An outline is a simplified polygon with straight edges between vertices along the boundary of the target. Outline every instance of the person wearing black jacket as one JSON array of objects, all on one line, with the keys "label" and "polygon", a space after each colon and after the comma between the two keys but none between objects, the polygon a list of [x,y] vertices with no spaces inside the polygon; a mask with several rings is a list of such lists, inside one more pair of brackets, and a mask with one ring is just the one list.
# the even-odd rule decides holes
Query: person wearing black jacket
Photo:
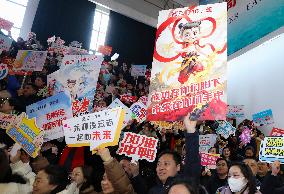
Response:
[{"label": "person wearing black jacket", "polygon": [[201,165],[199,151],[199,136],[196,130],[196,121],[190,121],[188,115],[184,119],[184,124],[186,128],[185,137],[185,145],[186,153],[185,164],[181,173],[181,156],[177,152],[167,151],[161,153],[158,157],[158,161],[156,171],[158,178],[156,185],[150,189],[149,194],[166,194],[171,185],[175,180],[180,178],[184,178],[191,182],[193,188],[198,188],[199,182],[199,178],[201,169]]},{"label": "person wearing black jacket", "polygon": [[271,163],[271,173],[269,172],[265,177],[261,185],[260,190],[262,194],[283,194],[284,192],[284,186],[283,182],[282,177],[279,176],[280,168],[280,162],[278,161],[274,161],[272,165]]},{"label": "person wearing black jacket", "polygon": [[213,174],[213,176],[211,176],[206,186],[206,188],[209,194],[215,194],[218,188],[219,188],[226,185],[227,183],[227,176],[229,168],[229,166],[227,160],[223,158],[218,158],[216,162],[216,173]]}]

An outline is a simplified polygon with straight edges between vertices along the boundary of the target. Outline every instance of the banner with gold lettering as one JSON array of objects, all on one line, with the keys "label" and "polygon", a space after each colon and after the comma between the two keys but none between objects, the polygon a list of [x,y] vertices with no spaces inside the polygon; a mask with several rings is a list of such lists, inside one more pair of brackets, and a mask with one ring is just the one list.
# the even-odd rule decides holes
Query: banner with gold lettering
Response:
[{"label": "banner with gold lettering", "polygon": [[151,78],[150,94],[148,100],[147,119],[151,121],[173,121],[180,120],[190,112],[192,120],[225,120],[227,104],[226,101],[226,86],[227,82],[226,78],[227,52],[227,3],[218,3],[220,4],[204,5],[196,7],[182,8],[161,11],[159,14],[156,38],[156,43],[154,51]]}]

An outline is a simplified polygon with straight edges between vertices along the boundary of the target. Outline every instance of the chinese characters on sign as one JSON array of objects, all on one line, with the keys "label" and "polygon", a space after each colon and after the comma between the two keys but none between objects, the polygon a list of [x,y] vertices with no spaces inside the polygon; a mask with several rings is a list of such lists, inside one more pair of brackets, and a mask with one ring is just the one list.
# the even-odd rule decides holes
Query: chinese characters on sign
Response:
[{"label": "chinese characters on sign", "polygon": [[284,164],[284,136],[281,137],[265,137],[265,138],[261,143],[260,151],[259,156],[260,161],[271,163],[279,159],[280,163]]},{"label": "chinese characters on sign", "polygon": [[40,128],[38,128],[35,122],[35,118],[29,119],[23,116],[22,121],[21,121],[6,131],[8,135],[24,149],[31,157],[35,158],[38,154],[39,150],[40,150],[43,143],[43,139],[44,133]]},{"label": "chinese characters on sign", "polygon": [[246,144],[250,143],[251,139],[251,131],[248,127],[244,126],[246,127],[243,127],[243,130],[241,135],[240,136],[241,141],[244,145],[248,145]]},{"label": "chinese characters on sign", "polygon": [[218,154],[202,153],[200,153],[201,159],[201,165],[204,166],[210,167],[210,169],[216,169],[216,162],[219,157],[220,159],[220,155]]},{"label": "chinese characters on sign", "polygon": [[[65,55],[62,61],[62,64],[58,72],[55,76],[55,82],[57,82],[52,85],[57,86],[57,89],[62,90],[66,90],[70,92],[71,100],[73,104],[74,115],[80,115],[78,111],[85,110],[84,108],[81,109],[77,107],[88,102],[89,104],[87,111],[91,113],[92,109],[93,101],[96,90],[97,82],[103,58],[102,56],[90,55]],[[54,94],[58,91],[54,90]],[[84,114],[87,112],[81,112]]]},{"label": "chinese characters on sign", "polygon": [[137,101],[137,96],[132,96],[125,94],[121,95],[120,96],[120,101],[125,102],[131,102],[132,103]]},{"label": "chinese characters on sign", "polygon": [[252,115],[253,119],[253,121],[257,127],[258,126],[273,124],[274,123],[273,119],[272,110],[270,109],[263,111]]},{"label": "chinese characters on sign", "polygon": [[282,129],[276,128],[274,127],[271,132],[270,135],[271,136],[284,136],[284,130]]},{"label": "chinese characters on sign", "polygon": [[120,107],[125,111],[125,115],[123,123],[123,129],[126,125],[127,126],[128,123],[131,119],[132,121],[132,114],[133,114],[131,110],[118,99],[117,98],[107,107],[109,108],[113,108]]},{"label": "chinese characters on sign", "polygon": [[216,133],[221,135],[222,136],[226,139],[229,139],[227,138],[231,135],[234,135],[236,131],[236,128],[232,126],[230,122],[224,121],[218,121],[219,124],[217,130],[216,128]]},{"label": "chinese characters on sign", "polygon": [[145,76],[147,65],[132,65],[131,70],[131,76]]},{"label": "chinese characters on sign", "polygon": [[9,37],[4,35],[0,34],[0,53],[1,55],[2,51],[9,51],[10,48],[13,40]]},{"label": "chinese characters on sign", "polygon": [[147,111],[147,120],[154,121],[173,121],[180,120],[190,112],[192,120],[225,120],[227,107],[226,102],[226,86],[227,42],[227,23],[226,19],[227,15],[226,3],[199,6],[198,7],[182,8],[171,10],[164,10],[159,13],[158,23],[151,75],[151,83],[149,97],[149,104]]},{"label": "chinese characters on sign", "polygon": [[22,121],[22,120],[25,115],[26,114],[22,113],[19,115],[18,116],[13,114],[7,114],[0,112],[0,128],[3,129],[8,129],[10,128],[17,123]]},{"label": "chinese characters on sign", "polygon": [[44,141],[48,141],[62,137],[64,136],[62,129],[62,122],[67,119],[72,117],[72,113],[70,97],[68,93],[69,92],[62,92],[55,95],[35,103],[26,107],[26,112],[30,119],[31,118],[35,117],[36,119],[37,125],[41,127],[45,132]]},{"label": "chinese characters on sign", "polygon": [[104,46],[100,45],[98,49],[98,52],[102,53],[104,55],[110,56],[112,51],[112,47],[108,46]]},{"label": "chinese characters on sign", "polygon": [[152,162],[155,160],[157,151],[157,146],[158,140],[152,137],[150,137],[129,132],[124,132],[124,137],[122,141],[120,141],[119,146],[117,153],[120,155],[125,155],[132,158],[132,160],[136,161],[140,160],[145,159],[150,162]]},{"label": "chinese characters on sign", "polygon": [[4,29],[5,30],[10,31],[14,24],[11,22],[2,18],[0,18],[0,29]]},{"label": "chinese characters on sign", "polygon": [[141,102],[137,102],[133,104],[132,104],[130,108],[130,110],[134,113],[136,120],[140,123],[146,120],[146,106]]},{"label": "chinese characters on sign", "polygon": [[17,70],[36,71],[42,71],[47,55],[47,51],[41,51],[23,50],[19,50],[17,54],[16,60],[14,62],[14,69]]},{"label": "chinese characters on sign", "polygon": [[217,138],[216,134],[208,134],[206,135],[199,135],[199,152],[208,153],[209,149],[214,146],[214,145],[216,142],[216,138]]},{"label": "chinese characters on sign", "polygon": [[227,111],[227,117],[230,118],[235,118],[244,117],[244,105],[229,105]]},{"label": "chinese characters on sign", "polygon": [[124,111],[120,108],[115,108],[89,114],[69,119],[63,121],[63,127],[66,144],[70,147],[74,147],[89,146],[91,151],[97,148],[117,145],[122,127],[122,123],[124,118]]}]

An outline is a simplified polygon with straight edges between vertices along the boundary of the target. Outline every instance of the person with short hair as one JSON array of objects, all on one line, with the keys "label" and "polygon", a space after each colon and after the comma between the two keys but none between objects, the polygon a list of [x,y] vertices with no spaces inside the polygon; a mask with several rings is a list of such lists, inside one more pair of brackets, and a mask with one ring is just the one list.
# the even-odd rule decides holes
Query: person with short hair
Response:
[{"label": "person with short hair", "polygon": [[165,151],[160,154],[157,158],[157,164],[156,171],[158,179],[157,185],[156,185],[150,189],[149,194],[165,194],[174,180],[181,177],[186,178],[191,181],[191,186],[197,188],[199,185],[199,178],[201,169],[201,165],[199,151],[198,146],[199,148],[199,138],[198,133],[196,130],[196,121],[189,121],[189,114],[184,119],[184,124],[186,128],[185,137],[185,142],[186,154],[185,163],[182,173],[181,170],[181,156],[177,152],[171,151]]}]

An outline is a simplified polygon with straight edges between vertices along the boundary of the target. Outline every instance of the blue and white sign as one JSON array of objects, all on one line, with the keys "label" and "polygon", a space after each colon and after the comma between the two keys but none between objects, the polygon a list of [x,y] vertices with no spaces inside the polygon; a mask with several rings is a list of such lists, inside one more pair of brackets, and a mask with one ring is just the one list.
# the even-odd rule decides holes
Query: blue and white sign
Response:
[{"label": "blue and white sign", "polygon": [[0,65],[0,80],[4,79],[8,74],[8,72],[9,70],[7,65],[2,63]]},{"label": "blue and white sign", "polygon": [[62,126],[62,122],[67,119],[72,118],[73,114],[72,113],[72,109],[70,96],[68,92],[62,92],[48,98],[35,103],[26,107],[26,112],[29,118],[31,118],[35,117],[37,125],[43,130],[45,131],[44,140],[44,141],[48,141],[59,138],[64,136]]},{"label": "blue and white sign", "polygon": [[131,71],[131,75],[134,76],[145,76],[147,65],[132,65]]}]

